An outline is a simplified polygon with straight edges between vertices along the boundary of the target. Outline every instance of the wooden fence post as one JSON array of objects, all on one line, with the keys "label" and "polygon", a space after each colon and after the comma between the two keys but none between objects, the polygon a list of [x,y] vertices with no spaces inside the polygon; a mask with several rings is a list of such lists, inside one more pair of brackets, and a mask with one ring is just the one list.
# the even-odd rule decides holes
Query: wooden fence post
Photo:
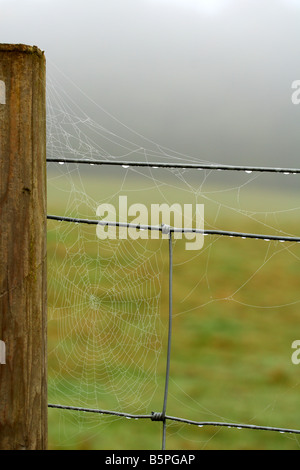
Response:
[{"label": "wooden fence post", "polygon": [[45,98],[45,56],[36,46],[0,44],[0,338],[5,356],[0,364],[0,449],[47,449],[47,405],[46,328],[46,131]]}]

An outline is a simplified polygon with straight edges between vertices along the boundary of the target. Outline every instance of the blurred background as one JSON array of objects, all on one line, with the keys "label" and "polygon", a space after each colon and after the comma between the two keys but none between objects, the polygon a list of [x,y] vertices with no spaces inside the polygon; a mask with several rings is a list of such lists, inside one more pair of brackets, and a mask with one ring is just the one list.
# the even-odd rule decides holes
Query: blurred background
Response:
[{"label": "blurred background", "polygon": [[[153,141],[187,155],[219,163],[240,164],[298,166],[300,107],[291,105],[292,81],[299,79],[299,62],[298,57],[300,5],[297,0],[89,0],[1,0],[0,20],[1,42],[36,44],[46,52],[49,75],[57,67],[73,81],[89,98],[73,90],[77,104],[88,106],[94,101],[131,129]],[[97,108],[90,106],[86,114],[98,121]],[[102,117],[101,125],[109,123]]]},{"label": "blurred background", "polygon": [[[300,3],[295,0],[0,0],[0,42],[34,44],[45,51],[47,62],[47,157],[183,162],[197,162],[299,168],[300,107],[292,103],[292,83],[300,77],[298,54]],[[183,240],[174,241],[174,317],[170,389],[167,414],[194,419],[299,428],[299,367],[291,362],[291,343],[298,338],[300,254],[298,244],[205,236],[204,248],[198,252],[186,252]],[[98,240],[92,227],[48,221],[48,302],[49,402],[133,413],[149,413],[162,408],[165,372],[168,310],[168,249],[166,240]],[[205,205],[205,228],[299,237],[299,176],[224,172],[97,167],[48,163],[48,214],[95,218],[99,203],[118,203],[118,196],[127,194],[129,203],[188,203]],[[160,449],[162,424],[51,409],[49,413],[49,449]],[[168,423],[167,449],[299,449],[299,441],[294,435]]]}]

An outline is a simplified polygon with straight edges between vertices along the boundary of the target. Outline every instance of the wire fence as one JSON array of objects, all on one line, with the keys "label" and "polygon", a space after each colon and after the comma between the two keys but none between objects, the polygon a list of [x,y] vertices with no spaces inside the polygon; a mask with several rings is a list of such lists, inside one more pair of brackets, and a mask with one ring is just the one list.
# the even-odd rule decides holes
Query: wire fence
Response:
[{"label": "wire fence", "polygon": [[[47,219],[56,221],[81,224],[111,226],[112,227],[133,228],[138,230],[159,231],[168,236],[169,254],[169,316],[165,381],[164,395],[162,411],[149,414],[131,414],[117,411],[69,406],[58,404],[48,404],[49,408],[74,411],[85,413],[92,413],[122,417],[129,419],[144,420],[149,420],[158,422],[162,422],[162,450],[166,449],[166,431],[167,421],[179,422],[201,427],[210,426],[265,431],[294,434],[300,434],[300,430],[278,427],[274,427],[226,422],[204,421],[198,421],[167,415],[167,408],[168,392],[170,373],[172,330],[172,309],[173,287],[173,246],[172,242],[174,233],[192,233],[206,235],[281,242],[300,243],[300,237],[280,236],[276,236],[268,234],[261,234],[216,230],[206,230],[187,228],[181,228],[164,225],[146,225],[127,223],[123,222],[94,220],[54,215],[47,215]],[[244,171],[248,173],[256,172],[265,173],[294,174],[300,174],[300,169],[287,168],[243,166],[203,164],[191,164],[152,162],[133,162],[79,159],[47,158],[47,163],[100,165],[121,166],[125,168],[134,167],[180,169],[203,169],[215,171]]]}]

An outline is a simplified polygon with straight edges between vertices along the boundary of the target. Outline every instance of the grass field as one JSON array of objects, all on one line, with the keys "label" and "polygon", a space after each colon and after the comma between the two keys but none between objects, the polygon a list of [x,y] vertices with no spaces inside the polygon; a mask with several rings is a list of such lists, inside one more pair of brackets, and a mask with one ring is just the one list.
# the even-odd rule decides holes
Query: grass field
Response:
[{"label": "grass field", "polygon": [[[299,337],[299,313],[300,245],[296,244],[206,236],[202,251],[186,251],[184,239],[174,242],[172,359],[167,414],[196,420],[221,421],[300,429],[300,411],[298,407],[300,384],[300,367],[291,363],[291,343]],[[147,413],[161,410],[163,400],[168,314],[168,240],[122,240],[103,242],[97,239],[94,227],[48,221],[48,294],[49,402],[77,406],[99,407],[103,409]],[[48,183],[48,213],[95,218],[95,207],[101,202],[117,202],[118,194],[127,194],[130,202],[142,202],[148,205],[153,202],[198,202],[204,203],[206,227],[279,235],[282,229],[286,234],[299,235],[299,198],[296,194],[251,188],[241,191],[242,180],[228,190],[218,184],[202,186],[196,193],[175,181],[157,184],[143,178],[122,180],[102,173],[97,177],[88,173],[80,178],[76,173],[66,175],[52,174]],[[50,409],[49,414],[49,449],[161,449],[161,423]],[[185,425],[169,422],[167,430],[167,449],[299,449],[299,439],[290,434]]]}]

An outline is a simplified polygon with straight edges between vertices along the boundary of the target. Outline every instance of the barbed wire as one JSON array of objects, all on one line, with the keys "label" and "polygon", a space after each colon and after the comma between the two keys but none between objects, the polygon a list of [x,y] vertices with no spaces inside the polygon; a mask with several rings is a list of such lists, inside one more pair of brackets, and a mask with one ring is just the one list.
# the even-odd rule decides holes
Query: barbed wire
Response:
[{"label": "barbed wire", "polygon": [[56,404],[48,404],[49,409],[50,408],[81,412],[115,416],[138,420],[143,419],[148,419],[152,421],[161,421],[166,420],[193,425],[200,427],[206,427],[210,426],[231,428],[255,430],[295,434],[300,434],[300,430],[287,428],[254,425],[250,424],[245,424],[226,422],[202,421],[197,421],[184,418],[167,415],[167,413],[163,418],[163,413],[152,412],[151,414],[133,414],[115,411],[78,407]]}]

